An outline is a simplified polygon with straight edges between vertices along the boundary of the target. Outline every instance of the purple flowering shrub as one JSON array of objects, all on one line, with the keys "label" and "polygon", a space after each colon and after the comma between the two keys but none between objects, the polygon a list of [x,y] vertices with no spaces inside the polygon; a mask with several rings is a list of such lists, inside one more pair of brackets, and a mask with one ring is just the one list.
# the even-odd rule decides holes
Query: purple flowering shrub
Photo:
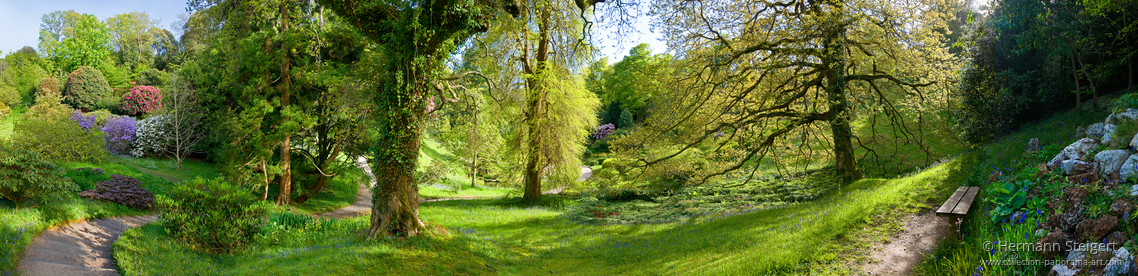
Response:
[{"label": "purple flowering shrub", "polygon": [[616,128],[614,124],[608,123],[610,124],[606,124],[598,126],[594,132],[591,137],[595,140],[600,140],[606,138]]},{"label": "purple flowering shrub", "polygon": [[128,113],[134,115],[156,111],[162,108],[162,93],[158,88],[151,86],[136,86],[122,97],[122,109]]},{"label": "purple flowering shrub", "polygon": [[129,154],[131,150],[137,127],[137,122],[134,118],[126,116],[116,116],[108,119],[105,126],[102,128],[107,150],[113,154],[122,155]]},{"label": "purple flowering shrub", "polygon": [[85,131],[89,131],[91,127],[96,126],[96,115],[85,116],[80,110],[77,109],[73,111],[70,120],[76,123]]},{"label": "purple flowering shrub", "polygon": [[109,180],[102,181],[96,184],[96,188],[79,193],[80,197],[99,200],[105,200],[141,209],[147,209],[152,205],[155,197],[148,190],[141,186],[141,183],[136,179],[120,175],[112,175]]}]

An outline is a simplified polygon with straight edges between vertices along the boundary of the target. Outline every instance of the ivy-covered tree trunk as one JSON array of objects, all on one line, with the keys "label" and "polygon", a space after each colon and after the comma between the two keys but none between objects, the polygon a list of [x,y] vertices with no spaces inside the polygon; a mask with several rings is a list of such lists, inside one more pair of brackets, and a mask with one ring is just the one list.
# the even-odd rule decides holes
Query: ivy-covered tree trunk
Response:
[{"label": "ivy-covered tree trunk", "polygon": [[[419,203],[419,196],[413,173],[417,168],[422,128],[422,121],[425,106],[422,102],[423,91],[414,87],[381,87],[379,103],[385,111],[381,112],[382,120],[381,133],[373,169],[378,183],[373,189],[374,197],[369,237],[383,236],[388,234],[413,236],[425,227],[418,217]],[[415,77],[420,75],[414,68],[404,69],[394,76],[410,76],[402,79],[402,83],[413,83],[426,81]]]},{"label": "ivy-covered tree trunk", "polygon": [[835,161],[835,168],[838,175],[842,178],[845,184],[862,178],[863,174],[859,168],[853,150],[852,140],[854,135],[850,124],[851,114],[847,97],[848,81],[845,71],[847,67],[843,50],[846,46],[843,41],[845,34],[844,26],[838,25],[831,30],[824,43],[824,63],[828,68],[828,83],[826,87],[827,96],[829,103],[828,116],[834,145],[833,150]]}]

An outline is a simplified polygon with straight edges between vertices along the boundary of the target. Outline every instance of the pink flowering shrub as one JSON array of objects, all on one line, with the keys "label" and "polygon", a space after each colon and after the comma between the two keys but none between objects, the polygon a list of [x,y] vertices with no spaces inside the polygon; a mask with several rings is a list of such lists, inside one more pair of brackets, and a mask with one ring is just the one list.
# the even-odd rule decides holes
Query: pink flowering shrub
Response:
[{"label": "pink flowering shrub", "polygon": [[122,109],[128,113],[134,115],[156,111],[162,108],[162,93],[158,88],[151,86],[136,86],[122,97]]}]

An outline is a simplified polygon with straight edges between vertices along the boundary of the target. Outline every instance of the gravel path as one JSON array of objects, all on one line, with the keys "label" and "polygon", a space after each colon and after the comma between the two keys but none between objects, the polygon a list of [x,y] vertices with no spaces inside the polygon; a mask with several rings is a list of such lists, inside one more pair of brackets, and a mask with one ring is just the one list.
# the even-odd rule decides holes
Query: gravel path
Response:
[{"label": "gravel path", "polygon": [[123,232],[130,228],[141,226],[156,221],[157,215],[138,216],[107,218],[73,223],[45,231],[27,247],[17,267],[21,275],[119,275],[116,265],[111,253],[113,244]]},{"label": "gravel path", "polygon": [[866,275],[910,275],[925,257],[936,249],[938,243],[954,232],[953,222],[948,218],[935,216],[935,209],[928,209],[909,216],[905,223],[904,230],[890,238],[890,243],[872,245],[869,257],[869,263],[862,264]]}]

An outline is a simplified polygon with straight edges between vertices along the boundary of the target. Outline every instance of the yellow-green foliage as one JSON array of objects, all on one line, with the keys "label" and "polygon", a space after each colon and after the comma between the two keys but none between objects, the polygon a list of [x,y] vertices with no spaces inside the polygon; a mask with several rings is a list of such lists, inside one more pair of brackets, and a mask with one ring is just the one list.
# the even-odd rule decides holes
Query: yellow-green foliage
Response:
[{"label": "yellow-green foliage", "polygon": [[95,162],[100,161],[105,154],[103,149],[104,141],[101,131],[97,128],[92,128],[85,132],[77,123],[62,116],[54,117],[30,117],[16,124],[12,140],[13,146],[35,152],[47,159],[65,161],[84,161]]},{"label": "yellow-green foliage", "polygon": [[16,89],[16,88],[9,86],[0,84],[0,104],[14,105],[20,101],[20,96]]},{"label": "yellow-green foliage", "polygon": [[62,119],[71,114],[73,110],[71,107],[66,105],[61,102],[61,98],[53,96],[47,96],[45,97],[37,98],[36,104],[31,107],[28,112],[28,118]]},{"label": "yellow-green foliage", "polygon": [[0,120],[2,120],[8,117],[12,112],[11,108],[3,103],[0,103]]},{"label": "yellow-green foliage", "polygon": [[58,80],[54,78],[42,78],[40,82],[36,89],[35,99],[37,100],[43,97],[62,97],[61,90],[61,86]]},{"label": "yellow-green foliage", "polygon": [[114,116],[111,112],[105,109],[102,109],[94,111],[84,114],[88,116],[94,115],[96,118],[96,124],[100,126],[103,126],[110,117]]}]

